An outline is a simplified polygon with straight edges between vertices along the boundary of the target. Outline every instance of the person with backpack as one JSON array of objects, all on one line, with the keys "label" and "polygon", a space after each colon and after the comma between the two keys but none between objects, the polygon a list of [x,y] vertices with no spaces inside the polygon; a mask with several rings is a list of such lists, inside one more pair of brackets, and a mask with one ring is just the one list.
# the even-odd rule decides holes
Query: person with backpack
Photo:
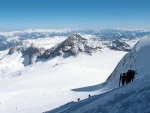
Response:
[{"label": "person with backpack", "polygon": [[131,70],[131,79],[132,83],[135,77],[135,74],[138,74],[134,71],[136,70]]}]

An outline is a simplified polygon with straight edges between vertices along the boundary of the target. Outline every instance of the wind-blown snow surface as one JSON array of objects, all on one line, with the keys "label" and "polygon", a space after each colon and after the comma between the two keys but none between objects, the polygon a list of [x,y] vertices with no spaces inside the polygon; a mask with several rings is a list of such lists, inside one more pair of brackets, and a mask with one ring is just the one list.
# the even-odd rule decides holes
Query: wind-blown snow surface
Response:
[{"label": "wind-blown snow surface", "polygon": [[[76,89],[81,87],[92,86],[99,83],[104,82],[118,62],[126,52],[109,50],[110,49],[102,49],[102,52],[95,52],[92,56],[83,54],[79,54],[79,56],[75,57],[61,58],[63,57],[57,57],[51,60],[44,62],[39,62],[30,66],[25,67],[18,76],[14,77],[8,77],[0,78],[0,112],[3,113],[39,113],[53,109],[68,102],[77,101],[77,98],[83,99],[87,98],[89,93],[93,96],[102,92],[101,90],[94,90],[89,88],[87,91],[81,92],[75,92],[71,89]],[[20,54],[15,52],[13,55],[20,55]],[[11,66],[11,60],[10,62],[6,59]],[[16,60],[19,57],[15,56]],[[19,67],[15,66],[14,69]]]},{"label": "wind-blown snow surface", "polygon": [[[142,38],[134,47],[129,53],[124,56],[110,76],[105,83],[101,85],[101,89],[106,87],[110,89],[108,92],[94,96],[88,99],[78,102],[71,102],[61,107],[48,112],[46,113],[113,113],[150,113],[150,81],[149,83],[150,77],[150,68],[149,70],[150,64],[150,35]],[[137,71],[137,75],[135,77],[135,81],[124,86],[118,87],[118,85],[120,73],[126,72],[130,69],[133,69]]]}]

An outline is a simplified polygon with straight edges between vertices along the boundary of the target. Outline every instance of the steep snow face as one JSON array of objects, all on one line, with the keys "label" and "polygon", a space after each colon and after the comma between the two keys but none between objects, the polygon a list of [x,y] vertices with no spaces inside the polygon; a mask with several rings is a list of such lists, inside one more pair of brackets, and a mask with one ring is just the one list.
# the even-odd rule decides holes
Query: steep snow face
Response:
[{"label": "steep snow face", "polygon": [[109,77],[106,82],[108,82],[105,84],[108,84],[112,86],[112,87],[116,87],[118,86],[119,78],[121,73],[125,73],[129,70],[134,70],[138,73],[135,76],[136,79],[143,76],[144,75],[148,74],[149,72],[150,74],[150,68],[149,70],[150,64],[150,35],[143,37],[134,47],[128,54],[126,54],[118,64],[117,66]]}]

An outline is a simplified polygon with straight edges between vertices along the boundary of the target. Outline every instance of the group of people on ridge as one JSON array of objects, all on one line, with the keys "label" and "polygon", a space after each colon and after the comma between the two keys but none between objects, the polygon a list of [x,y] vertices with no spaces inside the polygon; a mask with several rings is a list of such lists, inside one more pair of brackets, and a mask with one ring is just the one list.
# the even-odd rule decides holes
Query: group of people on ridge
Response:
[{"label": "group of people on ridge", "polygon": [[120,74],[119,85],[120,87],[120,83],[122,80],[122,85],[127,84],[132,81],[132,83],[135,77],[136,72],[133,70],[129,70],[127,71],[129,72]]}]

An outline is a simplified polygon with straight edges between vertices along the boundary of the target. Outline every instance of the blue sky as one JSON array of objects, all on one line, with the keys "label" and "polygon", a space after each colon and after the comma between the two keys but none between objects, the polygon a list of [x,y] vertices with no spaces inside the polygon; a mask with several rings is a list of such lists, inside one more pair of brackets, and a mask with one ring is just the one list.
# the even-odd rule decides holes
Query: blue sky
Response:
[{"label": "blue sky", "polygon": [[146,29],[150,29],[150,0],[0,0],[0,31],[15,30],[29,29],[31,28],[35,29],[36,28],[48,28],[52,29],[53,28],[57,29],[64,28],[131,28]]}]

